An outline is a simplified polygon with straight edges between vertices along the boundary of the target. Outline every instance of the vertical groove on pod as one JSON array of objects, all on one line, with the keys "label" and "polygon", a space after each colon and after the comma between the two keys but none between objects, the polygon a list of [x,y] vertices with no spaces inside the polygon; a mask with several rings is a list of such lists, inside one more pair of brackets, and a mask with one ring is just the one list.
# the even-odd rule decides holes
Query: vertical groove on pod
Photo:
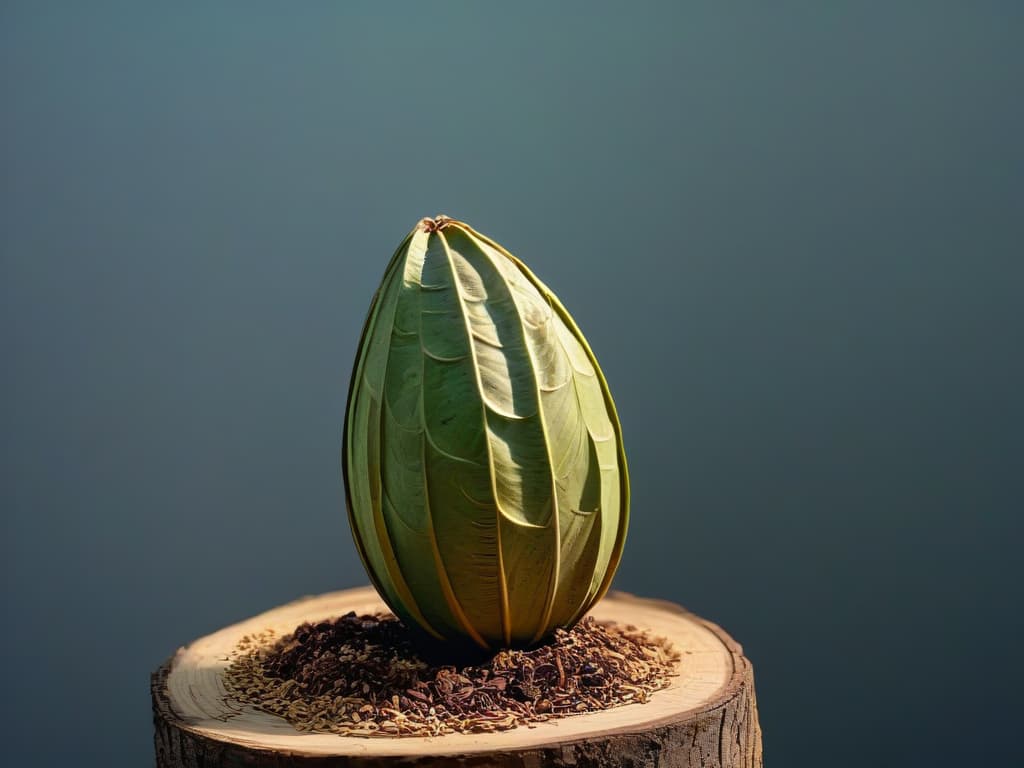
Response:
[{"label": "vertical groove on pod", "polygon": [[[500,600],[499,610],[501,615],[502,635],[506,645],[512,645],[512,622],[509,613],[509,599],[508,580],[506,576],[504,556],[502,552],[502,519],[498,519],[495,524],[498,548],[498,581]],[[437,236],[440,240],[452,274],[452,281],[458,297],[459,310],[466,330],[466,337],[471,339],[472,332],[463,302],[463,295],[451,250],[442,229],[437,229]],[[484,426],[486,423],[486,413],[483,401],[483,386],[480,380],[479,368],[472,342],[469,343],[469,350],[473,360],[473,368],[477,389],[480,393],[480,405]],[[487,461],[494,467],[494,456],[490,450],[490,442],[484,438],[487,454]],[[489,480],[496,499],[499,494],[494,486],[494,470]],[[496,505],[495,512],[499,518],[501,514]]]},{"label": "vertical groove on pod", "polygon": [[496,242],[465,224],[460,224],[464,229],[509,258],[538,290],[541,294],[547,298],[562,320],[579,342],[592,365],[600,383],[604,402],[616,437],[619,470],[620,510],[615,545],[599,587],[576,617],[581,617],[607,593],[620,561],[628,528],[630,497],[630,488],[628,470],[622,437],[621,425],[607,381],[593,352],[581,331],[568,311],[555,294],[530,270],[528,266]]},{"label": "vertical groove on pod", "polygon": [[350,380],[343,430],[342,449],[342,469],[349,526],[358,555],[377,592],[384,598],[387,594],[369,558],[360,528],[357,522],[355,506],[351,492],[351,477],[348,464],[351,457],[349,443],[351,439],[351,422],[354,417],[355,405],[362,389],[360,381],[365,361],[366,348],[375,326],[381,298],[388,284],[389,273],[411,234],[400,245],[385,270],[384,277],[373,297],[363,327]]},{"label": "vertical groove on pod", "polygon": [[[352,455],[350,444],[351,438],[352,420],[357,409],[357,402],[364,392],[361,380],[364,375],[368,350],[380,318],[381,305],[393,280],[396,268],[413,237],[415,229],[408,234],[395,251],[384,271],[384,277],[372,301],[360,336],[348,392],[348,401],[345,413],[341,447],[342,452],[341,467],[345,490],[345,499],[348,510],[348,522],[357,554],[379,594],[386,599],[392,591],[381,580],[382,574],[378,572],[370,557],[361,527],[358,523],[354,500],[351,491],[352,480],[348,465]],[[408,586],[391,580],[390,585],[403,601],[409,593]],[[386,570],[386,562],[388,555],[384,550],[384,545],[379,543]],[[405,606],[391,606],[398,612]]]},{"label": "vertical groove on pod", "polygon": [[[424,402],[425,378],[425,352],[421,351],[420,401],[421,439],[420,443],[424,488],[424,502],[426,514],[426,529],[442,593],[451,613],[459,624],[478,646],[489,651],[489,645],[472,625],[452,588],[445,563],[438,546],[431,508],[429,486],[429,472],[427,468],[426,447],[429,432],[426,421],[426,411]],[[421,348],[423,343],[422,308],[420,312],[420,332]],[[427,233],[428,244],[430,237],[440,237],[440,233]]]},{"label": "vertical groove on pod", "polygon": [[[516,309],[516,316],[523,339],[525,352],[530,360],[530,366],[532,386],[537,400],[538,418],[544,445],[550,482],[552,517],[550,524],[554,539],[554,555],[545,601],[545,606],[536,630],[529,643],[535,643],[547,634],[554,605],[561,564],[560,539],[560,522],[559,517],[562,512],[559,508],[550,441],[544,413],[536,370],[538,363],[534,356],[524,326],[523,309],[509,285],[509,295]],[[470,228],[455,224],[490,264],[499,275],[503,275],[503,268],[495,263],[481,242]]]},{"label": "vertical groove on pod", "polygon": [[[429,634],[440,640],[445,640],[444,636],[428,621],[421,610],[413,592],[406,582],[397,559],[381,506],[373,509],[374,525],[383,551],[385,564],[391,577],[400,591],[403,598],[407,601],[406,608]],[[387,406],[385,390],[388,370],[391,359],[391,345],[389,341],[381,378],[381,403],[379,420],[376,428],[378,436],[377,449],[382,450],[385,443],[383,436],[384,430],[384,411]],[[403,252],[403,257],[397,264],[392,280],[404,280],[404,270],[410,251],[417,239],[423,235],[418,227],[413,232],[409,242]],[[383,484],[383,462],[378,460],[378,465],[381,469],[380,480]]]}]

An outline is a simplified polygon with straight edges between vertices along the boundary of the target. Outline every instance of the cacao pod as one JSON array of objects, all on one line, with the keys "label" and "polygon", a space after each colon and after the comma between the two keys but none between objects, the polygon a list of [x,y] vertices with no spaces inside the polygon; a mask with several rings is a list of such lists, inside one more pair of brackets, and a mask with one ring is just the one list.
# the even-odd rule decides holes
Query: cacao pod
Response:
[{"label": "cacao pod", "polygon": [[372,301],[357,352],[346,411],[342,460],[350,525],[362,562],[381,596],[400,618],[440,640],[471,640],[484,648],[528,645],[578,621],[607,590],[620,559],[628,521],[629,487],[621,430],[607,383],[586,340],[560,301],[521,261],[465,224],[445,217],[422,220],[399,246]]}]

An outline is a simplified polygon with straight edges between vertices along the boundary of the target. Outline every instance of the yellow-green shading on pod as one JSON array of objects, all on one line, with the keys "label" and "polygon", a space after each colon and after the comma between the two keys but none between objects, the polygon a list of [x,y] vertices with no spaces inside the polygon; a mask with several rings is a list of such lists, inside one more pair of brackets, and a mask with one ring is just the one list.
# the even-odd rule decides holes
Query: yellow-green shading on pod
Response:
[{"label": "yellow-green shading on pod", "polygon": [[529,644],[577,621],[607,590],[620,559],[628,521],[629,483],[620,427],[608,385],[582,333],[555,295],[521,262],[496,243],[455,219],[440,217],[422,220],[397,248],[370,307],[356,356],[345,421],[343,465],[350,524],[357,548],[376,589],[397,615],[441,640],[471,639],[484,648]]}]

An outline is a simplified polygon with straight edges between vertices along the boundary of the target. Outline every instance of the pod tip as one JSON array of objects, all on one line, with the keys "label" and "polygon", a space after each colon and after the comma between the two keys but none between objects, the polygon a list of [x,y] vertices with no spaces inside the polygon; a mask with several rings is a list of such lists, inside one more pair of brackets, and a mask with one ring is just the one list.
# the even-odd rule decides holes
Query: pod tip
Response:
[{"label": "pod tip", "polygon": [[423,231],[430,233],[443,229],[455,220],[443,214],[439,214],[432,218],[428,217],[424,218],[420,221],[420,226]]}]

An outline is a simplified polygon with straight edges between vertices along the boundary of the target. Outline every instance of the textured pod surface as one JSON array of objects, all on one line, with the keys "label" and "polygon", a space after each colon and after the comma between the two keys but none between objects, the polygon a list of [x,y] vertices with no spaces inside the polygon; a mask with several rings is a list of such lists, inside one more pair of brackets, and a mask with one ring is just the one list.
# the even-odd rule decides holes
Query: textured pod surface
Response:
[{"label": "textured pod surface", "polygon": [[608,386],[587,343],[565,308],[544,284],[501,246],[460,222],[442,217],[422,220],[397,248],[370,309],[357,352],[345,421],[343,466],[350,523],[358,551],[376,588],[396,614],[441,640],[469,638],[484,648],[528,644],[576,621],[607,591],[620,558],[628,520],[629,485],[620,427]]}]

